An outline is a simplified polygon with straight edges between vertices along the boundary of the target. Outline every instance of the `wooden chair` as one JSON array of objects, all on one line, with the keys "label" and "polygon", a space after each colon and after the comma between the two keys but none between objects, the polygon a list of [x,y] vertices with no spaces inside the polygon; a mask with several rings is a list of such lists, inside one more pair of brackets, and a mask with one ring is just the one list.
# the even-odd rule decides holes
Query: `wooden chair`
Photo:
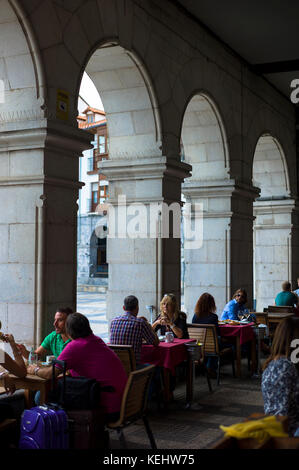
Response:
[{"label": "wooden chair", "polygon": [[228,355],[231,355],[231,358],[233,375],[235,378],[234,353],[232,347],[227,347],[220,350],[216,328],[215,324],[188,324],[188,330],[190,338],[195,339],[203,344],[203,357],[217,357],[217,386],[220,382],[220,372],[221,358]]},{"label": "wooden chair", "polygon": [[136,370],[136,361],[134,351],[132,345],[119,345],[109,344],[108,346],[112,349],[119,358],[121,361],[128,376],[129,376],[131,372]]},{"label": "wooden chair", "polygon": [[108,429],[112,429],[117,431],[121,445],[126,449],[126,444],[123,432],[123,428],[124,428],[142,418],[152,449],[157,449],[156,443],[148,421],[146,416],[147,406],[147,401],[150,382],[152,378],[155,366],[151,365],[131,372],[128,379],[124,392],[120,412],[120,417],[118,421],[107,424]]},{"label": "wooden chair", "polygon": [[263,313],[259,312],[252,312],[256,317],[257,324],[263,324],[267,325],[267,327],[269,326],[268,313],[266,312]]},{"label": "wooden chair", "polygon": [[267,334],[265,335],[265,339],[268,339],[271,345],[273,334],[270,333],[270,328],[269,324],[268,313],[266,312],[263,313],[259,312],[251,312],[255,314],[256,318],[257,324],[262,324],[267,326]]},{"label": "wooden chair", "polygon": [[291,306],[275,306],[269,305],[267,310],[269,314],[270,313],[272,312],[275,313],[293,313],[295,312],[295,308]]}]

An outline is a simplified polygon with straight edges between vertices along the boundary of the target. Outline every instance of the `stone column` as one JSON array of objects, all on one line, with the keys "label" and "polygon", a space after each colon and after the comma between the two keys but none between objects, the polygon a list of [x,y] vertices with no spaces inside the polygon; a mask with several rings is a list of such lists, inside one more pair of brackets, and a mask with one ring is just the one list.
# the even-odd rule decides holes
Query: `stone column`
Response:
[{"label": "stone column", "polygon": [[[180,301],[180,219],[177,226],[179,237],[174,239],[171,227],[167,238],[166,230],[157,237],[159,221],[158,211],[162,203],[174,204],[180,209],[181,191],[181,183],[184,178],[189,176],[190,166],[175,160],[168,160],[164,157],[153,157],[133,160],[110,160],[99,163],[99,167],[109,181],[109,204],[107,252],[107,257],[109,269],[109,281],[107,299],[107,317],[110,322],[113,317],[122,313],[123,300],[128,294],[136,295],[139,299],[141,315],[150,317],[145,305],[151,305],[155,307],[154,316],[157,312],[162,295],[172,291]],[[112,225],[114,219],[118,225],[116,235],[112,237]],[[127,206],[125,215],[125,207],[118,204],[125,198]],[[162,222],[168,220],[167,209],[162,217]],[[134,235],[132,231],[135,227],[139,233]],[[138,225],[138,218],[142,222]]]},{"label": "stone column", "polygon": [[252,203],[258,193],[256,189],[237,182],[233,179],[229,180],[200,182],[196,181],[185,183],[182,190],[188,202],[192,204],[201,203],[203,208],[203,242],[201,248],[184,250],[185,266],[185,309],[191,321],[196,302],[202,293],[208,292],[214,296],[217,308],[217,314],[221,315],[224,306],[231,298],[234,291],[241,286],[248,291],[249,306],[252,306],[253,267],[252,258],[253,254],[252,231],[253,218],[252,209]]},{"label": "stone column", "polygon": [[42,119],[38,121],[18,122],[6,127],[0,135],[0,198],[1,202],[0,219],[0,282],[1,286],[0,299],[0,316],[4,330],[14,334],[16,339],[23,342],[29,346],[39,344],[43,337],[52,330],[53,317],[58,306],[69,306],[75,308],[76,302],[76,250],[77,206],[78,192],[81,185],[78,181],[78,158],[83,150],[89,147],[90,135],[61,123],[50,123]]},{"label": "stone column", "polygon": [[257,304],[257,311],[263,311],[263,308],[273,304],[277,293],[281,291],[281,285],[283,281],[287,281],[291,282],[293,288],[297,288],[296,278],[299,277],[298,254],[298,207],[293,199],[287,199],[261,198],[254,203],[254,214],[256,218],[254,226],[255,248],[255,293]]}]

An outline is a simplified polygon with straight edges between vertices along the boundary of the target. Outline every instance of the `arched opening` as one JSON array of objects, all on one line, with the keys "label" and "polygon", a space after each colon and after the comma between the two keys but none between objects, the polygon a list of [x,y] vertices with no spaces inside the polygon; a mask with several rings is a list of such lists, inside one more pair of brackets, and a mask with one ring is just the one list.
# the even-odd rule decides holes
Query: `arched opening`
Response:
[{"label": "arched opening", "polygon": [[[106,263],[108,264],[108,289],[105,310],[107,321],[118,313],[122,307],[124,296],[131,294],[138,295],[141,307],[145,311],[145,305],[156,305],[157,279],[158,275],[157,260],[152,256],[155,252],[156,240],[149,237],[143,238],[127,236],[128,217],[119,229],[123,232],[113,237],[109,231],[109,206],[115,213],[117,218],[120,211],[118,200],[119,195],[125,198],[126,206],[137,203],[145,206],[149,214],[149,204],[154,197],[153,186],[158,175],[150,174],[151,168],[157,157],[161,158],[161,139],[160,124],[156,102],[151,83],[144,68],[137,58],[116,43],[109,43],[98,48],[89,59],[85,71],[92,81],[102,101],[105,123],[107,128],[105,144],[101,135],[85,160],[88,168],[88,158],[93,161],[90,167],[88,184],[91,185],[85,200],[90,199],[92,208],[87,216],[89,223],[89,240],[91,237],[90,254],[103,255],[103,243],[94,231],[94,225],[90,223],[91,218],[99,221],[108,207],[108,230]],[[89,277],[92,276],[92,285],[102,277],[94,275],[94,266],[99,266],[89,258]],[[86,110],[86,121],[89,132],[97,124]],[[105,159],[100,146],[106,145]],[[87,183],[80,193],[86,193]],[[91,182],[92,173],[97,178]],[[91,108],[93,103],[88,103]]]},{"label": "arched opening", "polygon": [[292,218],[293,202],[290,194],[289,177],[284,152],[278,141],[269,134],[264,134],[259,139],[256,146],[253,163],[253,185],[260,188],[260,195],[254,203],[254,295],[257,311],[261,311],[269,305],[273,305],[276,294],[281,290],[281,283],[286,280],[291,280],[292,276],[291,256]]},{"label": "arched opening", "polygon": [[195,244],[186,249],[186,238],[184,241],[185,245],[182,271],[183,275],[182,284],[184,288],[184,302],[185,310],[191,319],[195,304],[200,295],[207,291],[215,297],[218,314],[226,301],[230,284],[228,250],[228,237],[230,218],[230,195],[227,191],[230,179],[228,153],[224,127],[220,115],[214,102],[207,94],[201,93],[194,96],[189,102],[184,115],[181,134],[182,150],[184,161],[192,166],[192,177],[187,180],[182,189],[185,206],[197,204],[198,210],[197,216],[192,216],[194,224],[197,219],[202,218],[202,230],[199,223],[198,228],[201,232],[196,235],[202,239],[200,247]]},{"label": "arched opening", "polygon": [[138,157],[156,157],[160,152],[160,125],[153,90],[143,67],[133,55],[117,44],[111,43],[101,47],[94,52],[86,67],[86,71],[96,87],[103,103],[109,130],[109,159],[132,159]]},{"label": "arched opening", "polygon": [[192,165],[192,178],[188,179],[188,183],[195,181],[204,181],[229,179],[229,171],[228,154],[226,142],[225,133],[218,110],[210,97],[205,94],[196,94],[189,102],[184,115],[181,135],[183,147],[184,161]]}]

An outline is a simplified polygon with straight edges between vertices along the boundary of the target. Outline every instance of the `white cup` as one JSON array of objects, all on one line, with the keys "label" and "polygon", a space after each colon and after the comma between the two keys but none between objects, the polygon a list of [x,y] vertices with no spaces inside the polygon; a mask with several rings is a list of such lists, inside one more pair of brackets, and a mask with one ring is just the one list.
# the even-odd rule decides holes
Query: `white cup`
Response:
[{"label": "white cup", "polygon": [[51,364],[54,359],[55,361],[56,357],[53,355],[48,355],[50,356],[46,356],[46,362],[49,364]]}]

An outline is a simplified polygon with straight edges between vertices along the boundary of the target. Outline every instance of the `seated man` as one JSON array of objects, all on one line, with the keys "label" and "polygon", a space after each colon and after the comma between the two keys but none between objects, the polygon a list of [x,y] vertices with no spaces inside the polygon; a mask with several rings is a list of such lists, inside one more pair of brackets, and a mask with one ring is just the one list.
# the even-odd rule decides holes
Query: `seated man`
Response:
[{"label": "seated man", "polygon": [[[66,332],[72,341],[68,343],[60,355],[57,360],[66,361],[67,368],[70,372],[71,376],[75,377],[79,376],[94,379],[100,382],[102,386],[110,386],[115,390],[111,392],[101,392],[101,405],[105,411],[107,421],[113,421],[118,419],[123,393],[127,380],[127,376],[123,366],[120,360],[114,352],[104,343],[102,339],[94,335],[90,327],[88,319],[83,315],[79,313],[74,313],[67,316],[66,325]],[[27,372],[43,378],[51,378],[52,374],[52,367],[39,368],[34,365],[27,366]],[[61,373],[60,365],[56,365],[56,377]]]},{"label": "seated man", "polygon": [[134,350],[136,361],[136,365],[140,364],[142,341],[145,340],[148,344],[159,345],[159,340],[156,334],[153,330],[150,324],[144,317],[138,319],[139,305],[138,300],[135,296],[131,295],[125,298],[123,309],[125,314],[118,316],[111,322],[110,335],[110,344],[132,345]]},{"label": "seated man", "polygon": [[298,300],[298,299],[297,295],[292,292],[291,291],[291,284],[287,281],[286,281],[282,283],[282,292],[278,293],[275,299],[275,305],[278,306],[297,306]]},{"label": "seated man", "polygon": [[[47,355],[45,354],[53,355],[57,358],[60,354],[66,345],[71,341],[66,333],[65,326],[66,320],[69,314],[74,312],[69,308],[59,308],[55,314],[53,326],[54,326],[55,330],[47,336],[39,347],[34,351],[39,357]],[[18,344],[17,346],[22,355],[27,359],[29,358],[29,352],[23,344]]]}]

